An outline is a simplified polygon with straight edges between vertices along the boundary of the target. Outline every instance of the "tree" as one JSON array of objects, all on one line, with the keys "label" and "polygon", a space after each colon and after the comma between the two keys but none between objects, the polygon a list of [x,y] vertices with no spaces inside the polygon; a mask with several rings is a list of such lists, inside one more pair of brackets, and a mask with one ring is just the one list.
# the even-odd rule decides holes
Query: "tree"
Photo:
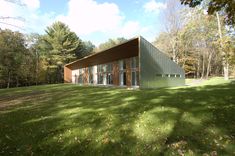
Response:
[{"label": "tree", "polygon": [[54,22],[51,27],[47,27],[46,32],[46,34],[44,40],[50,45],[51,49],[50,54],[56,56],[54,57],[59,60],[56,61],[63,62],[67,62],[71,59],[75,58],[75,52],[81,42],[81,41],[74,32],[71,31],[68,27],[68,26],[61,22]]},{"label": "tree", "polygon": [[[225,20],[227,24],[231,25],[235,25],[235,1],[233,0],[209,0],[207,12],[211,15],[218,11],[221,11],[225,13]],[[180,0],[182,4],[187,5],[191,6],[189,7],[194,7],[199,5],[203,2],[206,2],[206,0]]]},{"label": "tree", "polygon": [[195,8],[194,11],[189,20],[183,31],[183,35],[186,36],[186,40],[187,42],[191,42],[190,45],[195,54],[196,62],[195,61],[196,73],[197,77],[206,78],[211,74],[212,64],[216,61],[217,61],[216,57],[219,55],[217,46],[218,47],[217,43],[216,43],[218,39],[217,32],[217,28],[216,19],[214,16],[206,15],[204,14],[202,9]]},{"label": "tree", "polygon": [[[221,75],[223,72],[223,61],[224,55],[220,51],[220,39],[217,26],[217,21],[215,16],[211,15],[204,14],[203,10],[198,8],[192,8],[183,12],[186,13],[181,15],[186,18],[185,23],[179,30],[176,36],[177,40],[177,46],[175,46],[177,53],[178,64],[182,66],[185,70],[186,76],[192,76],[196,77],[207,78],[211,75]],[[166,52],[169,56],[173,58],[171,47],[171,42],[169,42],[172,38],[171,31],[167,32],[162,32],[156,39],[154,43],[157,47],[164,52]],[[226,55],[227,61],[232,59],[232,50],[231,46],[233,42],[231,37],[229,37],[229,33],[225,31],[227,30],[223,26],[221,29],[222,34],[228,38],[223,40],[224,50]]]},{"label": "tree", "polygon": [[[48,68],[48,72],[56,74],[56,79],[52,81],[61,82],[63,82],[63,65],[75,59],[75,52],[81,44],[81,40],[77,37],[77,35],[68,28],[68,26],[61,22],[54,22],[51,27],[47,27],[46,31],[46,35],[44,37],[44,45],[45,43],[44,48],[49,49],[48,53],[46,54],[47,56]],[[49,73],[48,78],[51,79],[51,75]]]},{"label": "tree", "polygon": [[20,67],[25,63],[24,60],[25,57],[23,56],[27,55],[27,50],[25,46],[24,36],[21,33],[17,32],[13,32],[10,30],[0,30],[0,65],[1,77],[7,84],[7,88],[9,88],[14,79],[17,87],[19,84],[19,78],[21,75],[22,71],[19,70],[21,69]]},{"label": "tree", "polygon": [[43,35],[42,37],[41,35],[32,33],[33,34],[26,35],[26,40],[28,51],[29,49],[30,57],[31,61],[29,62],[33,63],[29,66],[31,71],[33,82],[37,85],[45,82],[45,66],[44,64],[46,56],[47,50],[47,49],[49,50],[50,49],[43,46],[47,46],[47,45],[43,39]]},{"label": "tree", "polygon": [[108,49],[114,46],[122,43],[128,40],[122,37],[120,37],[115,39],[110,39],[104,43],[101,43],[99,46],[99,51],[101,51],[107,49]]},{"label": "tree", "polygon": [[91,54],[94,53],[95,45],[91,43],[93,42],[87,41],[83,41],[79,47],[76,51],[75,53],[77,57],[78,58],[82,58]]},{"label": "tree", "polygon": [[164,15],[165,23],[165,28],[168,35],[169,40],[168,40],[170,48],[171,48],[169,53],[172,53],[172,60],[177,63],[178,63],[179,59],[178,57],[179,53],[178,48],[178,34],[183,25],[183,23],[180,11],[180,5],[177,0],[170,0],[168,1],[167,2],[167,10],[166,10]]},{"label": "tree", "polygon": [[172,57],[171,49],[171,45],[169,41],[170,39],[170,35],[166,32],[162,32],[159,34],[160,35],[156,37],[154,42],[153,43],[159,50],[165,53],[170,57]]}]

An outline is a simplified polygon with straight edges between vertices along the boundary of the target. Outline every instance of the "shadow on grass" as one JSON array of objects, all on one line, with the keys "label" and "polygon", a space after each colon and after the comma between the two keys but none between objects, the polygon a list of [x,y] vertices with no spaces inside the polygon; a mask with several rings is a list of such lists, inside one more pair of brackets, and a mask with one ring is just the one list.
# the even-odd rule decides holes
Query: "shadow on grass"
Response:
[{"label": "shadow on grass", "polygon": [[[235,147],[235,84],[233,83],[224,85],[171,89],[147,90],[135,90],[131,91],[124,89],[105,88],[93,87],[83,87],[72,85],[52,85],[10,90],[1,95],[0,100],[12,106],[0,109],[0,155],[110,155],[162,155],[183,154],[194,155],[209,154],[215,152],[220,155],[235,155]],[[12,99],[6,98],[14,95]]]}]

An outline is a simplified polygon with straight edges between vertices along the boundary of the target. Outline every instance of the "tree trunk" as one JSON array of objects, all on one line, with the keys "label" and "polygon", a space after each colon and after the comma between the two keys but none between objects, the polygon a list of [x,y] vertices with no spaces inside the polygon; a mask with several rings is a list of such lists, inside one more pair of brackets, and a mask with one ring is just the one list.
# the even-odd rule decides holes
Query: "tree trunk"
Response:
[{"label": "tree trunk", "polygon": [[210,71],[211,63],[212,53],[209,53],[208,63],[207,66],[206,79],[208,79]]},{"label": "tree trunk", "polygon": [[9,70],[8,73],[8,77],[7,88],[11,87],[10,86],[11,77],[10,79],[11,75],[10,71]]},{"label": "tree trunk", "polygon": [[20,86],[19,85],[19,80],[17,75],[16,77],[16,87]]},{"label": "tree trunk", "polygon": [[174,62],[179,63],[177,62],[176,53],[176,49],[175,42],[174,40],[172,46],[173,60]]},{"label": "tree trunk", "polygon": [[36,66],[35,79],[35,84],[38,85],[38,57],[36,61]]},{"label": "tree trunk", "polygon": [[221,25],[219,15],[217,11],[216,13],[217,20],[218,26],[218,31],[220,39],[220,49],[222,56],[222,62],[224,74],[224,79],[227,80],[229,79],[229,65],[226,52],[225,53],[223,49],[222,36]]},{"label": "tree trunk", "polygon": [[196,78],[199,78],[200,76],[200,59],[198,59],[197,65],[197,69]]},{"label": "tree trunk", "polygon": [[224,71],[224,79],[227,80],[229,79],[229,64],[227,63],[228,64],[224,65],[223,69]]},{"label": "tree trunk", "polygon": [[204,77],[205,67],[205,62],[204,55],[203,53],[202,64],[202,70],[201,79],[205,78]]},{"label": "tree trunk", "polygon": [[36,76],[35,74],[36,81],[36,85],[38,85],[38,74],[39,68],[38,70],[39,66],[39,57],[36,49],[35,53],[36,51]]},{"label": "tree trunk", "polygon": [[61,80],[60,83],[63,83],[64,81],[64,74],[63,67],[62,65],[60,72],[61,76]]}]

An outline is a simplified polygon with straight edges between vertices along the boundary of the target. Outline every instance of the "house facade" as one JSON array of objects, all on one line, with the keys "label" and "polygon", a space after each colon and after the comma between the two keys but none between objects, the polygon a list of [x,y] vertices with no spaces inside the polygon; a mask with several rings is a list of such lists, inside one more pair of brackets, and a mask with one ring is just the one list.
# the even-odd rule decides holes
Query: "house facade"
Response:
[{"label": "house facade", "polygon": [[142,37],[141,36],[129,40],[126,42],[108,49],[91,55],[81,59],[75,61],[65,65],[64,68],[64,82],[85,85],[94,85],[117,86],[135,87],[146,88],[155,88],[175,86],[180,86],[185,84],[185,75],[183,69],[180,67],[167,56]]}]

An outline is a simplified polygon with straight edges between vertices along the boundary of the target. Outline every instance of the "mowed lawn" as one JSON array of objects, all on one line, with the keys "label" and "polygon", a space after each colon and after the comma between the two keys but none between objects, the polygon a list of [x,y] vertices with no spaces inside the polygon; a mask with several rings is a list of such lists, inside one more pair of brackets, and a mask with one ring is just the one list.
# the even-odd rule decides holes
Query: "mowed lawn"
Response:
[{"label": "mowed lawn", "polygon": [[70,155],[105,155],[109,156],[114,155],[203,155],[235,155],[235,82],[224,82],[220,77],[206,82],[199,86],[171,88],[148,90],[131,90],[116,88],[92,87],[64,84],[27,87],[12,89],[0,89],[0,155]]}]

